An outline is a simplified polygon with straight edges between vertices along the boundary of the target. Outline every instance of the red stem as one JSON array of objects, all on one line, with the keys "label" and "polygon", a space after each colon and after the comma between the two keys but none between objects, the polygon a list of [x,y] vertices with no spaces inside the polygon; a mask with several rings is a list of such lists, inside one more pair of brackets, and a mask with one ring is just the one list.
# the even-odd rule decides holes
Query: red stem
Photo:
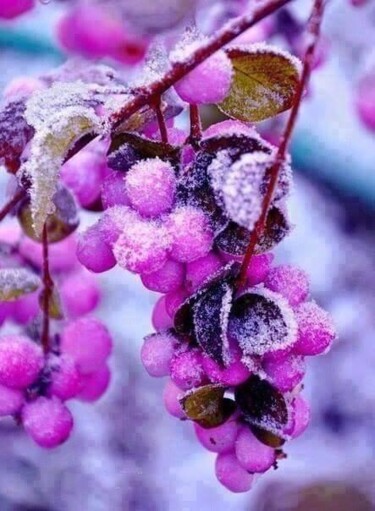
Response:
[{"label": "red stem", "polygon": [[190,142],[194,148],[199,148],[199,143],[202,137],[202,127],[200,115],[199,108],[196,104],[191,104],[190,107]]},{"label": "red stem", "polygon": [[149,104],[153,97],[159,97],[179,80],[195,68],[201,63],[217,51],[257,23],[280,8],[291,2],[291,0],[270,0],[266,3],[254,8],[250,14],[235,19],[220,30],[203,45],[197,49],[183,61],[174,63],[169,71],[160,79],[153,82],[145,87],[141,87],[133,91],[134,97],[116,112],[112,114],[109,120],[113,130],[119,127],[123,121],[131,116],[141,108]]},{"label": "red stem", "polygon": [[49,351],[49,330],[50,315],[49,311],[50,307],[50,299],[52,295],[54,284],[50,273],[49,266],[49,254],[48,235],[46,222],[43,227],[42,241],[43,243],[43,280],[44,288],[42,297],[43,321],[43,326],[41,340],[42,345],[44,353],[47,354]]},{"label": "red stem", "polygon": [[10,199],[8,203],[6,203],[0,212],[0,221],[2,221],[22,199],[26,196],[26,192],[24,189],[20,189],[13,197],[14,198]]},{"label": "red stem", "polygon": [[160,133],[161,138],[161,142],[168,143],[168,130],[166,125],[165,118],[163,112],[161,108],[161,99],[162,98],[158,97],[152,102],[152,107],[154,110],[156,114]]},{"label": "red stem", "polygon": [[309,79],[315,51],[319,39],[320,29],[324,11],[324,0],[315,0],[312,13],[309,20],[308,28],[308,32],[311,36],[310,42],[306,49],[303,64],[303,69],[289,118],[279,145],[275,160],[267,173],[269,177],[268,186],[266,193],[263,199],[261,214],[251,234],[249,244],[243,260],[237,286],[243,286],[246,282],[246,276],[248,268],[256,247],[257,243],[264,228],[268,212],[278,180],[280,170],[285,159],[287,150],[296,122],[302,100],[303,94]]}]

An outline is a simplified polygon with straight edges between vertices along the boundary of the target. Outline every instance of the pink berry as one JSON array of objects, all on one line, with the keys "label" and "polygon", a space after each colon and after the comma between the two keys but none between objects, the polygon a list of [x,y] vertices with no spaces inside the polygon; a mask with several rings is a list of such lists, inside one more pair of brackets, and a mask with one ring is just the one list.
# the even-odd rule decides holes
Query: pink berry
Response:
[{"label": "pink berry", "polygon": [[82,233],[79,239],[77,249],[77,257],[81,264],[91,271],[97,273],[104,272],[112,268],[116,265],[116,260],[110,247],[103,240],[97,223],[87,229],[84,233]]},{"label": "pink berry", "polygon": [[165,297],[165,305],[166,311],[170,318],[173,318],[176,312],[179,307],[185,300],[189,295],[185,288],[179,288],[178,290],[168,293]]},{"label": "pink berry", "polygon": [[297,306],[306,299],[309,292],[309,281],[305,272],[298,268],[290,265],[282,265],[274,267],[270,270],[265,280],[265,286],[272,290],[281,294],[293,306]]},{"label": "pink berry", "polygon": [[108,246],[112,247],[113,245],[118,239],[122,232],[128,229],[129,225],[135,222],[139,222],[141,220],[138,214],[128,206],[122,205],[116,205],[105,210],[97,224],[102,239]]},{"label": "pink berry", "polygon": [[176,179],[174,170],[170,163],[162,161],[158,158],[142,160],[131,167],[125,177],[126,192],[131,204],[141,215],[152,218],[157,217],[170,210],[173,205],[176,185]]},{"label": "pink berry", "polygon": [[175,291],[183,284],[185,273],[184,265],[172,260],[167,260],[165,264],[158,270],[154,272],[145,274],[141,276],[142,282],[145,287],[150,290],[162,293],[167,293]]},{"label": "pink berry", "polygon": [[152,316],[152,324],[155,330],[162,330],[167,329],[173,326],[173,323],[169,315],[166,310],[166,298],[167,297],[163,296],[158,299],[153,309]]},{"label": "pink berry", "polygon": [[219,257],[212,252],[200,258],[187,264],[186,271],[186,279],[185,286],[188,292],[191,293],[195,291],[212,275],[222,266],[222,262]]},{"label": "pink berry", "polygon": [[6,387],[7,386],[0,385],[0,417],[2,417],[15,414],[19,412],[24,402],[24,396],[23,392],[19,390]]},{"label": "pink berry", "polygon": [[276,388],[282,392],[291,391],[297,384],[301,382],[304,376],[306,367],[305,362],[303,357],[296,355],[290,355],[290,356],[280,361],[270,359],[263,363],[263,367],[269,380]]},{"label": "pink berry", "polygon": [[166,332],[162,332],[147,336],[141,349],[141,360],[147,372],[154,377],[160,377],[169,375],[170,369],[170,363],[173,356],[176,340],[172,335]]},{"label": "pink berry", "polygon": [[127,226],[127,228],[120,236],[114,245],[114,254],[117,261],[120,266],[132,272],[142,274],[155,272],[163,266],[167,260],[168,251],[170,247],[170,238],[165,227],[152,222],[138,220]]},{"label": "pink berry", "polygon": [[175,86],[175,90],[184,101],[193,104],[208,104],[221,102],[225,97],[229,91],[232,78],[232,63],[223,50],[219,50],[179,81]]},{"label": "pink berry", "polygon": [[236,456],[240,464],[246,471],[254,473],[261,473],[267,471],[273,464],[276,458],[274,449],[260,442],[251,432],[248,427],[244,426],[240,431],[236,440],[235,447]]},{"label": "pink berry", "polygon": [[170,215],[167,221],[167,226],[172,238],[171,257],[178,261],[188,263],[200,258],[208,254],[213,244],[213,233],[210,227],[209,222],[205,214],[201,210],[189,206],[179,208]]},{"label": "pink berry", "polygon": [[240,493],[249,491],[253,485],[254,475],[246,471],[239,463],[233,451],[228,453],[224,453],[218,454],[215,464],[215,471],[218,481],[230,491],[236,493]]},{"label": "pink berry", "polygon": [[213,383],[217,383],[225,385],[234,386],[241,384],[248,379],[251,373],[247,367],[241,362],[241,350],[239,348],[231,350],[231,354],[230,361],[226,367],[221,366],[208,356],[202,357],[204,369],[209,379]]},{"label": "pink berry", "polygon": [[84,271],[75,272],[65,277],[60,286],[60,294],[63,305],[68,317],[71,318],[75,318],[93,311],[98,306],[100,299],[100,288],[95,276],[88,272]]},{"label": "pink berry", "polygon": [[375,72],[364,77],[360,82],[358,88],[356,96],[356,103],[357,111],[361,120],[366,127],[370,130],[375,131]]},{"label": "pink berry", "polygon": [[[73,234],[61,241],[56,243],[50,244],[49,249],[49,256],[50,270],[53,272],[65,272],[69,271],[77,265],[76,250],[76,238]],[[20,242],[19,249],[20,254],[28,261],[29,261],[41,269],[43,263],[42,250],[42,244],[34,241],[27,237],[23,237]]]},{"label": "pink berry", "polygon": [[268,274],[274,257],[272,253],[265,253],[258,255],[254,255],[251,259],[247,272],[247,283],[252,286],[259,284],[264,281]]},{"label": "pink berry", "polygon": [[291,434],[292,437],[295,438],[299,437],[307,428],[309,424],[311,416],[310,408],[308,402],[299,394],[294,400],[293,404],[294,412],[294,428]]},{"label": "pink berry", "polygon": [[104,364],[111,352],[112,348],[112,340],[106,327],[98,319],[91,317],[83,317],[68,324],[64,329],[61,336],[61,349],[63,354],[67,354],[76,362],[79,372],[83,374],[90,374],[99,370]]},{"label": "pink berry", "polygon": [[12,318],[15,322],[19,324],[24,325],[28,324],[31,320],[35,319],[38,314],[40,310],[38,299],[39,292],[37,290],[36,292],[28,294],[8,305],[12,305]]},{"label": "pink berry", "polygon": [[206,381],[206,376],[203,367],[202,360],[202,356],[200,352],[196,350],[189,350],[178,354],[173,357],[170,363],[170,372],[171,378],[178,387],[184,390],[190,389],[194,387],[198,387]]},{"label": "pink berry", "polygon": [[73,419],[69,410],[59,399],[55,398],[38,397],[36,400],[26,404],[22,410],[22,420],[25,430],[38,445],[45,448],[54,448],[66,441],[72,431],[73,425]]},{"label": "pink berry", "polygon": [[0,0],[0,18],[8,19],[12,19],[32,9],[35,4],[34,0]]},{"label": "pink berry", "polygon": [[208,450],[212,452],[219,453],[233,451],[237,435],[239,430],[239,426],[234,417],[230,417],[225,423],[217,427],[207,429],[202,427],[195,423],[194,427],[196,435],[200,443]]},{"label": "pink berry", "polygon": [[164,388],[163,397],[163,401],[166,409],[171,416],[178,418],[184,418],[185,414],[183,410],[179,400],[183,397],[184,391],[178,387],[172,380],[168,380]]},{"label": "pink berry", "polygon": [[79,394],[77,395],[77,399],[87,402],[91,402],[96,401],[105,393],[108,388],[110,381],[111,376],[110,371],[107,365],[103,365],[97,372],[87,375],[82,376],[81,382],[83,387]]},{"label": "pink berry", "polygon": [[215,136],[226,135],[243,135],[248,136],[253,138],[255,136],[257,139],[259,136],[256,131],[253,127],[240,121],[228,119],[215,124],[213,124],[206,129],[203,134],[204,139],[210,138]]},{"label": "pink berry", "polygon": [[7,386],[11,388],[20,389],[26,388],[36,380],[43,366],[44,360],[42,351],[40,347],[28,338],[20,335],[6,335],[1,337],[0,342],[0,384]]},{"label": "pink berry", "polygon": [[330,315],[322,309],[314,302],[308,302],[300,304],[295,312],[298,326],[298,332],[297,341],[293,346],[293,352],[303,355],[317,355],[327,351],[331,345],[336,336],[334,326]]},{"label": "pink berry", "polygon": [[79,393],[82,383],[82,378],[78,371],[75,361],[67,355],[63,355],[59,357],[54,357],[50,364],[51,368],[51,383],[49,389],[50,394],[55,396],[63,401],[65,401],[74,397]]},{"label": "pink berry", "polygon": [[101,190],[101,197],[104,208],[112,207],[118,205],[122,205],[126,206],[130,205],[129,199],[126,193],[125,184],[124,174],[120,172],[113,171],[104,179]]}]

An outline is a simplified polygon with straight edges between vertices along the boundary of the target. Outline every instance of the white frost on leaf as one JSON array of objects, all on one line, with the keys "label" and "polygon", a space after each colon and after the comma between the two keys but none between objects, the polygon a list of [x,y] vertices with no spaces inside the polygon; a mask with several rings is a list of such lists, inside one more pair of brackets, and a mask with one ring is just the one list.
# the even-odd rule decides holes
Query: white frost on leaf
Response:
[{"label": "white frost on leaf", "polygon": [[0,301],[12,301],[26,294],[34,292],[40,286],[41,282],[39,277],[25,268],[2,268],[0,271]]},{"label": "white frost on leaf", "polygon": [[35,134],[30,144],[28,158],[21,168],[21,174],[25,175],[31,179],[30,196],[34,230],[38,235],[42,231],[43,225],[49,214],[53,213],[55,209],[52,199],[56,191],[60,168],[68,151],[78,139],[89,133],[98,133],[102,130],[100,119],[94,109],[100,102],[93,92],[92,86],[79,82],[75,83],[59,83],[54,85],[49,89],[36,94],[28,101],[25,116],[28,123],[35,128]]}]

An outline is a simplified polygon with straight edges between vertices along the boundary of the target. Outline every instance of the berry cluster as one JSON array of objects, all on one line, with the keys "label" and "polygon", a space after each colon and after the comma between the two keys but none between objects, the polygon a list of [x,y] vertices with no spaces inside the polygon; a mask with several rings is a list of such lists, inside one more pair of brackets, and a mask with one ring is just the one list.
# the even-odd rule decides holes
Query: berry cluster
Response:
[{"label": "berry cluster", "polygon": [[219,481],[232,491],[245,491],[250,488],[255,474],[265,472],[285,456],[281,448],[285,441],[300,435],[308,425],[309,407],[300,393],[305,372],[305,358],[328,351],[335,336],[331,319],[316,303],[308,300],[309,290],[308,279],[303,271],[288,265],[272,266],[273,256],[270,250],[290,231],[285,202],[291,186],[291,170],[287,161],[282,168],[265,227],[247,271],[245,283],[238,284],[240,265],[259,214],[267,183],[266,169],[274,157],[275,148],[261,138],[253,128],[236,121],[224,121],[205,130],[196,153],[188,144],[188,137],[172,127],[168,130],[169,140],[186,140],[187,144],[176,147],[141,135],[132,137],[109,149],[108,165],[113,169],[102,183],[101,198],[105,209],[100,219],[81,236],[77,252],[80,262],[92,271],[107,271],[116,264],[140,276],[144,287],[163,294],[154,307],[152,319],[156,333],[147,336],[141,351],[141,359],[148,373],[155,377],[169,377],[164,394],[164,403],[169,413],[177,418],[193,420],[198,439],[208,450],[217,453],[216,471]]}]

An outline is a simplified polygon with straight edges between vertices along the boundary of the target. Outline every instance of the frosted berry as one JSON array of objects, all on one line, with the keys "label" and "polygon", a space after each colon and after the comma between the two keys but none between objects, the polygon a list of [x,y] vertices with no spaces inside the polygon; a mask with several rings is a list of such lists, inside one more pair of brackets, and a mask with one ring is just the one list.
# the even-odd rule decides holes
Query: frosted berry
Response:
[{"label": "frosted berry", "polygon": [[264,362],[263,367],[269,380],[273,385],[275,387],[282,392],[291,391],[297,384],[301,382],[304,376],[306,367],[305,362],[303,357],[296,355],[291,355],[280,361],[269,359]]},{"label": "frosted berry", "polygon": [[185,414],[182,408],[181,404],[179,400],[183,397],[184,391],[178,387],[172,380],[168,380],[165,386],[163,394],[163,400],[165,407],[169,414],[177,418],[184,418]]},{"label": "frosted berry", "polygon": [[59,357],[54,357],[50,364],[51,376],[51,383],[49,389],[49,393],[57,397],[63,401],[65,401],[74,397],[79,393],[82,383],[80,375],[75,362],[72,358],[67,355],[63,355]]},{"label": "frosted berry", "polygon": [[102,322],[95,318],[89,317],[83,317],[68,324],[61,333],[61,352],[68,355],[76,362],[80,374],[89,374],[98,371],[104,364],[111,352],[112,348],[112,341],[109,332]]},{"label": "frosted berry", "polygon": [[26,337],[17,335],[7,335],[0,338],[0,384],[7,386],[11,388],[20,389],[26,388],[36,380],[43,366],[43,354],[40,347]]},{"label": "frosted berry", "polygon": [[3,385],[0,385],[0,417],[2,417],[15,414],[19,412],[24,402],[24,395],[22,391],[15,389],[9,388]]},{"label": "frosted berry", "polygon": [[213,243],[213,233],[210,227],[209,222],[203,211],[189,206],[179,208],[170,215],[167,221],[167,227],[172,238],[171,257],[178,261],[188,263],[207,255],[211,248]]},{"label": "frosted berry", "polygon": [[167,260],[168,251],[170,247],[170,238],[165,227],[152,222],[139,220],[134,222],[128,226],[115,243],[113,249],[114,255],[119,265],[123,268],[135,273],[140,273],[142,274],[155,272],[165,264]]},{"label": "frosted berry", "polygon": [[220,483],[229,490],[235,493],[240,493],[249,491],[252,486],[254,478],[254,475],[246,471],[239,463],[234,453],[233,452],[218,454],[215,464],[215,470],[216,476]]},{"label": "frosted berry", "polygon": [[173,205],[176,185],[176,180],[174,170],[170,163],[155,158],[141,161],[132,166],[125,177],[126,192],[131,204],[141,215],[152,218],[157,217],[169,211]]},{"label": "frosted berry", "polygon": [[43,88],[44,86],[43,82],[37,78],[29,76],[20,76],[22,77],[17,77],[11,80],[5,88],[3,93],[3,97],[8,100],[23,97],[23,98],[31,96],[33,93]]},{"label": "frosted berry", "polygon": [[26,431],[39,446],[46,448],[54,448],[66,441],[72,431],[73,425],[73,419],[71,414],[67,407],[57,398],[38,397],[36,400],[26,404],[22,410],[22,422]]},{"label": "frosted berry", "polygon": [[111,249],[103,239],[97,224],[95,224],[87,229],[84,233],[82,233],[79,239],[77,247],[77,257],[81,264],[91,271],[97,273],[104,272],[112,268],[116,265],[116,260]]},{"label": "frosted berry", "polygon": [[167,293],[175,291],[180,288],[184,281],[185,273],[184,265],[178,262],[169,259],[162,267],[154,272],[143,274],[141,277],[142,282],[145,287],[150,290],[162,293]]},{"label": "frosted berry", "polygon": [[189,350],[178,354],[173,357],[170,363],[170,371],[171,377],[175,384],[181,389],[186,390],[202,385],[206,380],[206,376],[203,367],[202,360],[202,356],[200,352],[196,350]]},{"label": "frosted berry", "polygon": [[220,258],[212,252],[203,257],[191,262],[187,264],[186,271],[186,279],[185,286],[187,290],[190,294],[195,291],[212,275],[222,266],[222,262]]},{"label": "frosted berry", "polygon": [[295,399],[293,403],[294,415],[294,427],[291,436],[294,438],[299,437],[307,428],[309,424],[310,420],[310,408],[308,402],[299,394]]},{"label": "frosted berry", "polygon": [[101,198],[104,209],[118,205],[123,205],[127,206],[131,204],[126,193],[124,175],[123,173],[114,171],[109,174],[104,180],[102,184],[101,191]]},{"label": "frosted berry", "polygon": [[156,303],[153,309],[152,316],[152,324],[155,330],[163,330],[172,327],[173,323],[171,318],[166,309],[166,297],[162,295]]},{"label": "frosted berry", "polygon": [[318,306],[315,302],[308,302],[300,305],[296,310],[296,318],[298,325],[298,334],[297,341],[293,347],[293,351],[302,355],[317,355],[325,352],[331,345],[336,335],[333,323],[329,314]]},{"label": "frosted berry", "polygon": [[194,427],[196,435],[200,443],[208,450],[212,452],[219,453],[233,451],[239,428],[238,424],[234,417],[232,416],[223,424],[217,427],[211,428],[204,428],[195,423]]},{"label": "frosted berry", "polygon": [[179,81],[175,84],[175,90],[184,101],[193,104],[208,104],[221,102],[225,97],[229,91],[232,77],[232,63],[223,50],[219,50]]},{"label": "frosted berry", "polygon": [[245,425],[240,431],[236,440],[235,448],[236,456],[240,464],[246,471],[254,473],[261,473],[267,471],[272,466],[275,461],[275,450],[272,448],[260,442]]},{"label": "frosted berry", "polygon": [[265,281],[265,286],[272,290],[281,294],[292,306],[296,306],[305,300],[309,292],[309,282],[306,273],[300,269],[289,265],[280,265],[271,269],[268,274]]},{"label": "frosted berry", "polygon": [[110,371],[107,365],[105,365],[94,373],[88,375],[84,375],[81,377],[82,389],[77,396],[77,400],[78,399],[82,401],[89,402],[97,401],[106,391],[110,383],[110,378],[111,376]]},{"label": "frosted berry", "polygon": [[170,369],[170,363],[174,353],[174,348],[177,340],[170,334],[166,332],[162,332],[147,336],[144,341],[141,351],[141,360],[146,370],[151,376],[160,377],[169,375]]}]

